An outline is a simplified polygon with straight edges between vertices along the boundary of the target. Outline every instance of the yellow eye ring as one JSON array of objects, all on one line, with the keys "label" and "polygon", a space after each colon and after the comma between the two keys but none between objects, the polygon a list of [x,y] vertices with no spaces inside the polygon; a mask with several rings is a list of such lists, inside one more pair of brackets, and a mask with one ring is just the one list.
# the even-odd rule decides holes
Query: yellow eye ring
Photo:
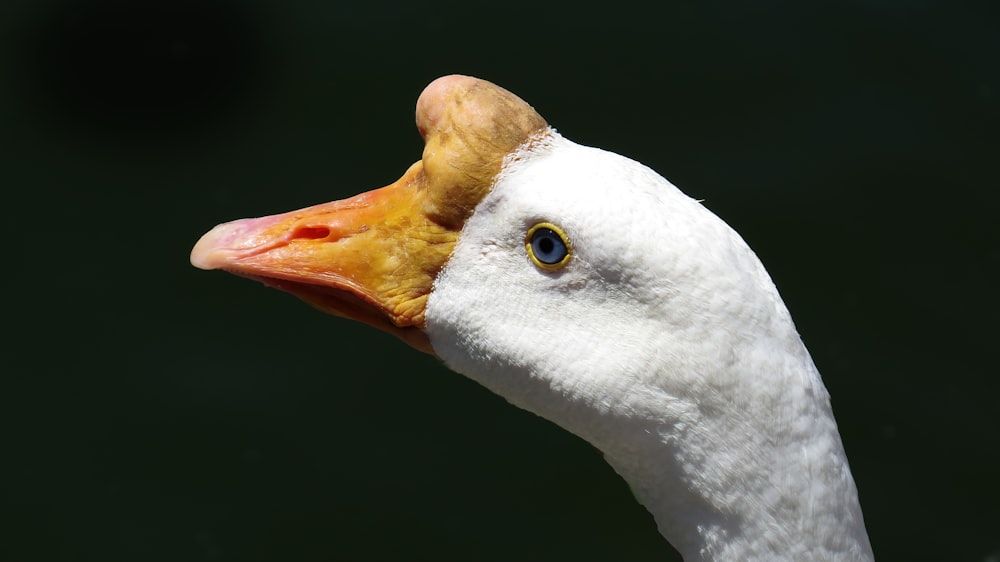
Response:
[{"label": "yellow eye ring", "polygon": [[568,263],[572,256],[572,247],[568,237],[562,229],[552,223],[542,222],[534,225],[527,232],[525,238],[525,249],[532,262],[539,268],[550,271],[560,269]]}]

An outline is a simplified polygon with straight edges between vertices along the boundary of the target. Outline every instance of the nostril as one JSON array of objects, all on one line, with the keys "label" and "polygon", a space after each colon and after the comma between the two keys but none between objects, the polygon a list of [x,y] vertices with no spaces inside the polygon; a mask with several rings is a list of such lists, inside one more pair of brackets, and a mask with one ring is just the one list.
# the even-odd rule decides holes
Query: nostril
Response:
[{"label": "nostril", "polygon": [[324,239],[330,236],[330,229],[326,227],[301,227],[294,232],[292,236],[293,239]]}]

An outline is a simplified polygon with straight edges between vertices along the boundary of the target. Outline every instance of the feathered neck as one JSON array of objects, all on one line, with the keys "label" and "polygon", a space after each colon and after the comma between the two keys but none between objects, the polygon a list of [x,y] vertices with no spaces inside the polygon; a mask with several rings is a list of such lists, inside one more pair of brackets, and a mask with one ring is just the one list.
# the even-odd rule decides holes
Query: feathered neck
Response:
[{"label": "feathered neck", "polygon": [[[745,242],[720,219],[647,168],[618,155],[577,145],[551,133],[547,140],[511,157],[493,188],[470,217],[428,300],[426,329],[435,351],[453,370],[469,376],[516,405],[550,420],[598,447],[653,514],[662,533],[689,560],[802,559],[863,560],[872,558],[856,493],[825,388],[768,274]],[[556,273],[540,272],[523,257],[525,229],[538,220],[555,222],[571,236],[575,253],[571,264]]]},{"label": "feathered neck", "polygon": [[[742,416],[735,410],[715,410],[710,406],[665,402],[670,419],[660,416],[608,425],[591,440],[653,515],[661,532],[686,560],[872,560],[872,554],[854,484],[824,387],[811,386],[795,392],[798,401],[794,408],[763,409],[748,407]],[[806,358],[807,364],[787,363],[789,370],[783,377],[792,384],[816,378],[813,364]],[[796,374],[793,367],[805,370]]]}]

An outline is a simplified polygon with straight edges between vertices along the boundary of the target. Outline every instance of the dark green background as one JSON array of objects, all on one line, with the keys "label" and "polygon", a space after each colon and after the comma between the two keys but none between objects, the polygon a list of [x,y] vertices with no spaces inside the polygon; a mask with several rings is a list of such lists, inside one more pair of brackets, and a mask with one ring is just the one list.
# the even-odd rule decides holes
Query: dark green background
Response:
[{"label": "dark green background", "polygon": [[5,1],[0,9],[0,179],[3,189],[4,335],[0,395],[0,559],[13,561],[404,560],[660,560],[673,555],[642,508],[595,450],[381,333],[316,313],[290,297],[234,277],[190,268],[187,252],[201,234],[219,221],[284,211],[391,183],[421,154],[412,111],[421,87],[439,75],[457,72],[488,78],[525,98],[568,138],[631,156],[661,172],[740,230],[768,266],[833,396],[876,554],[883,560],[996,560],[1000,555],[1000,384],[996,367],[997,171],[1000,153],[1000,13],[995,2],[694,2],[572,4],[439,2]]}]

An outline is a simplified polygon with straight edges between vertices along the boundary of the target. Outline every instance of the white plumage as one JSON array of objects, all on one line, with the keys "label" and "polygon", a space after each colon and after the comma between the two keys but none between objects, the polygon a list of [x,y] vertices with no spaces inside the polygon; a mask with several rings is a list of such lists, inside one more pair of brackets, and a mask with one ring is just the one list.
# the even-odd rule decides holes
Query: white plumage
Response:
[{"label": "white plumage", "polygon": [[[862,560],[871,557],[856,493],[824,387],[768,274],[743,240],[717,217],[649,169],[621,156],[575,144],[550,131],[544,139],[510,157],[496,184],[469,219],[453,254],[436,282],[427,307],[427,331],[435,351],[449,367],[476,380],[521,407],[543,416],[595,444],[653,513],[661,531],[687,560],[826,559]],[[554,273],[537,268],[524,256],[524,231],[539,220],[558,224],[570,237],[574,254],[568,266]]]}]

